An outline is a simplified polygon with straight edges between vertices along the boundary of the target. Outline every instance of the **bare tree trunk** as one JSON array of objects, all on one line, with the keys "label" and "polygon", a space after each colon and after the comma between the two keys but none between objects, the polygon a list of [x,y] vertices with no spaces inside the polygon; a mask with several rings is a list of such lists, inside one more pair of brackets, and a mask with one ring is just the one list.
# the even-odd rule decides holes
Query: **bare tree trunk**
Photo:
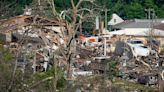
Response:
[{"label": "bare tree trunk", "polygon": [[11,81],[7,90],[7,92],[11,92],[13,85],[14,80],[17,68],[17,58],[19,54],[17,51],[15,63],[12,75],[11,80]]},{"label": "bare tree trunk", "polygon": [[80,18],[80,35],[82,35],[82,22]]},{"label": "bare tree trunk", "polygon": [[71,69],[72,61],[72,55],[70,55],[70,56],[67,62],[68,62],[68,65],[67,74],[68,72],[67,77],[69,79],[73,78],[72,77],[72,67]]},{"label": "bare tree trunk", "polygon": [[53,64],[54,67],[53,67],[55,71],[54,72],[53,84],[54,90],[56,92],[57,80],[57,72],[56,74],[57,70],[57,62],[56,58],[57,58],[54,52],[53,57],[54,66]]}]

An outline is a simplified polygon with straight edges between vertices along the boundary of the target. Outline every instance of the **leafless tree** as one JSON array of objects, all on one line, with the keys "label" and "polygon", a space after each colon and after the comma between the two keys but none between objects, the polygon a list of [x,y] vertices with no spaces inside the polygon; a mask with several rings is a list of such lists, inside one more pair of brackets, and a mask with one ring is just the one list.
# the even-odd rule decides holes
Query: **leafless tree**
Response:
[{"label": "leafless tree", "polygon": [[[75,36],[80,27],[80,26],[85,19],[85,18],[89,17],[88,14],[90,14],[91,17],[92,10],[90,9],[86,9],[88,8],[81,7],[82,3],[87,2],[91,2],[89,3],[93,4],[93,0],[80,0],[76,3],[75,4],[74,0],[71,0],[71,6],[73,6],[69,9],[63,12],[67,13],[65,14],[72,20],[70,21],[66,21],[66,25],[67,33],[63,32],[64,34],[65,43],[64,45],[66,46],[63,46],[60,44],[57,45],[61,47],[59,50],[62,54],[63,57],[67,64],[67,68],[68,72],[67,70],[68,76],[66,77],[71,78],[71,65],[72,61],[75,56],[75,51],[76,53],[75,46],[76,48],[75,40]],[[59,15],[56,11],[55,9],[54,0],[48,0],[51,5],[54,16]],[[63,20],[60,17],[58,18],[61,20]],[[87,11],[88,13],[86,13]],[[93,15],[92,16],[93,18]]]},{"label": "leafless tree", "polygon": [[[71,3],[72,7],[65,12],[66,14],[72,20],[67,21],[62,19],[57,12],[55,8],[54,0],[47,0],[48,4],[49,3],[53,13],[55,19],[56,19],[60,22],[65,22],[66,26],[66,30],[62,30],[63,36],[62,35],[63,40],[64,38],[65,44],[60,44],[60,42],[59,38],[61,38],[59,35],[57,38],[56,38],[58,42],[57,43],[59,44],[57,44],[59,48],[60,49],[56,50],[60,52],[52,52],[53,55],[54,53],[54,66],[55,72],[54,76],[50,76],[44,79],[34,83],[29,83],[29,87],[25,88],[28,90],[29,90],[39,84],[48,80],[52,80],[53,82],[54,90],[56,91],[57,80],[61,78],[60,74],[58,75],[56,70],[58,62],[61,62],[61,59],[58,57],[62,57],[64,60],[66,64],[67,70],[67,77],[68,79],[72,78],[71,70],[71,66],[73,59],[74,57],[75,59],[76,50],[75,46],[76,48],[75,36],[80,27],[80,26],[85,19],[89,17],[94,17],[93,13],[91,9],[86,9],[88,8],[81,7],[82,3],[86,2],[90,2],[92,5],[93,1],[91,0],[80,0],[76,3],[75,4],[74,0],[71,0]],[[17,60],[14,68],[13,77],[14,78],[17,67]],[[11,90],[11,89],[13,85],[13,80],[15,79],[12,79],[12,80],[8,89]],[[30,25],[33,26],[35,29],[36,25],[37,25],[38,28],[39,24],[37,24],[35,22]],[[40,5],[40,0],[38,0],[38,5]],[[42,25],[40,25],[40,28],[42,28]],[[40,34],[38,34],[41,36],[44,36]],[[38,8],[41,9],[42,9],[42,7]],[[36,5],[35,7],[37,7]],[[60,54],[61,52],[61,56]]]}]

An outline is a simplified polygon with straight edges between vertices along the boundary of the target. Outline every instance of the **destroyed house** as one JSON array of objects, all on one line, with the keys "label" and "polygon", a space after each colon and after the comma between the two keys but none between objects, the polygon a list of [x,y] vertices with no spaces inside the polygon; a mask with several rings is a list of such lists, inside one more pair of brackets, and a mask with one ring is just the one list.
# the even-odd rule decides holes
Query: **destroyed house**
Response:
[{"label": "destroyed house", "polygon": [[62,36],[62,34],[61,30],[65,30],[65,22],[60,20],[52,20],[44,17],[36,16],[28,16],[20,15],[22,16],[18,16],[3,20],[0,21],[1,26],[0,27],[0,35],[2,35],[0,39],[1,40],[6,42],[10,42],[19,40],[23,38],[25,39],[24,37],[26,33],[26,39],[27,39],[33,43],[37,43],[36,42],[44,44],[46,43],[42,40],[44,40],[45,36],[47,39],[51,37],[50,36],[55,38],[56,35]]},{"label": "destroyed house", "polygon": [[[66,42],[65,41],[64,36],[66,31],[66,24],[64,20],[53,19],[45,18],[47,17],[34,16],[30,16],[20,15],[22,16],[18,16],[3,20],[0,21],[0,35],[4,35],[2,36],[1,36],[3,41],[8,45],[10,50],[12,53],[16,53],[15,56],[18,52],[18,55],[22,55],[24,54],[29,56],[28,60],[31,64],[32,62],[32,68],[36,68],[35,71],[39,66],[39,70],[43,70],[44,67],[45,72],[50,61],[52,57],[52,56],[51,52],[57,49],[58,47],[59,42],[62,43]],[[22,64],[22,58],[19,60],[20,64],[21,66]],[[0,39],[1,41],[1,37]]]}]

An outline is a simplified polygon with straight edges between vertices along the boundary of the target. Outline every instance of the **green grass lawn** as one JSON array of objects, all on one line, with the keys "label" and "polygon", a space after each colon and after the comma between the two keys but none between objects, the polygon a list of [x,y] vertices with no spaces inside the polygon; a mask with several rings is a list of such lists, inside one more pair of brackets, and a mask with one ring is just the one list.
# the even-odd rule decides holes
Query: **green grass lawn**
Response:
[{"label": "green grass lawn", "polygon": [[138,92],[155,92],[155,89],[157,88],[153,87],[147,86],[140,84],[136,83],[123,80],[118,80],[117,78],[114,82],[113,80],[113,84],[118,87],[119,87],[125,91],[126,92],[134,92],[136,90]]}]

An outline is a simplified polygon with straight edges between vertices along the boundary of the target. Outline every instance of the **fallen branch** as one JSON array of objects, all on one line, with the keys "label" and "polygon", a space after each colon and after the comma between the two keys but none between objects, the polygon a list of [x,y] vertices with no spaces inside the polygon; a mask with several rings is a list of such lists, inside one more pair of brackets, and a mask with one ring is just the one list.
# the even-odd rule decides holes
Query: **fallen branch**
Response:
[{"label": "fallen branch", "polygon": [[142,60],[136,60],[140,62],[141,62],[141,63],[149,68],[149,70],[152,70],[151,66]]},{"label": "fallen branch", "polygon": [[33,84],[32,84],[27,88],[28,90],[38,85],[43,82],[53,79],[55,77],[50,76],[52,77],[48,77],[37,82]]}]

